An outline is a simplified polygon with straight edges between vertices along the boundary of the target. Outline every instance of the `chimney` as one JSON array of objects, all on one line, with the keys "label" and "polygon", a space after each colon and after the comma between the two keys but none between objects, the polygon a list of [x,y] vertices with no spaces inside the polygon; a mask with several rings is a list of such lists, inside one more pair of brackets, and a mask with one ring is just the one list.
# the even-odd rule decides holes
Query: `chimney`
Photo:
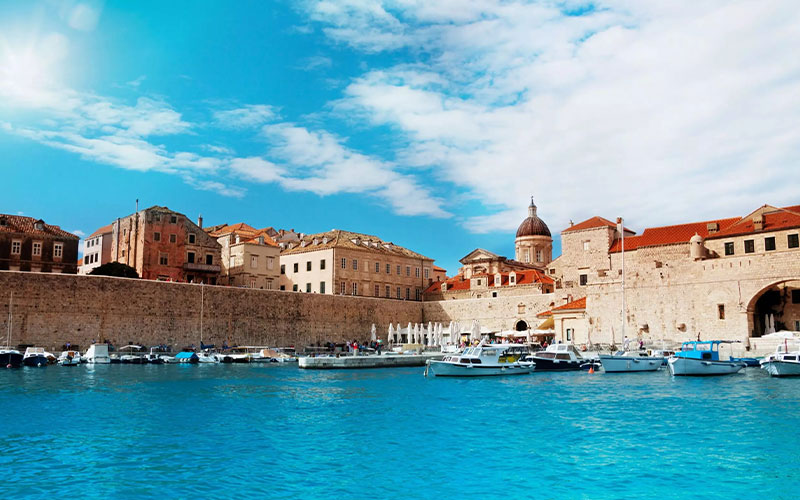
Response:
[{"label": "chimney", "polygon": [[753,217],[753,222],[754,230],[757,231],[761,231],[765,228],[764,227],[763,215],[760,215],[760,214]]},{"label": "chimney", "polygon": [[719,224],[715,222],[712,222],[707,224],[707,228],[708,234],[714,234],[718,232],[719,230]]},{"label": "chimney", "polygon": [[203,228],[203,218],[201,213],[198,217],[197,222],[198,227]]}]

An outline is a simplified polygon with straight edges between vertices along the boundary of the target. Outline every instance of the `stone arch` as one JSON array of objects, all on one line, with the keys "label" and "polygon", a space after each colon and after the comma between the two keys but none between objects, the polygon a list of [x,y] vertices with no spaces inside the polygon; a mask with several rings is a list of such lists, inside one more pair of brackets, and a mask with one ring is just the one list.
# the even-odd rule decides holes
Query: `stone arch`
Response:
[{"label": "stone arch", "polygon": [[748,331],[750,337],[762,337],[765,333],[766,327],[765,320],[767,315],[771,314],[774,318],[776,332],[782,329],[795,330],[797,326],[796,322],[800,321],[800,277],[775,281],[763,287],[751,297],[747,304]]},{"label": "stone arch", "polygon": [[521,319],[516,322],[515,327],[515,331],[521,332],[522,331],[527,331],[529,327],[527,322]]}]

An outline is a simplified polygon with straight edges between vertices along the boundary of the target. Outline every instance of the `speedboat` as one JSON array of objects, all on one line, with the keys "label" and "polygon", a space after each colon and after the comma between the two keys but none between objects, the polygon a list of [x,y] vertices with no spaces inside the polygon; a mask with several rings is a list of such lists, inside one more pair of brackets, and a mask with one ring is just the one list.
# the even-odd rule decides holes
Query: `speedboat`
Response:
[{"label": "speedboat", "polygon": [[76,350],[67,350],[62,352],[58,358],[58,364],[62,366],[75,366],[81,363],[81,357],[80,353]]},{"label": "speedboat", "polygon": [[147,364],[148,362],[145,356],[139,353],[145,348],[138,345],[127,345],[119,348],[119,359],[122,364]]},{"label": "speedboat", "polygon": [[656,371],[663,365],[663,357],[659,356],[648,356],[647,352],[639,351],[618,351],[612,355],[604,354],[600,354],[599,358],[605,372],[610,373],[638,372],[649,371]]},{"label": "speedboat", "polygon": [[725,341],[713,340],[711,341],[691,341],[682,343],[681,350],[669,357],[668,364],[671,373],[675,376],[703,376],[735,374],[745,367],[744,363],[727,360],[722,362],[719,357],[719,345],[726,343],[732,343],[732,341]]},{"label": "speedboat", "polygon": [[18,350],[7,347],[0,350],[0,367],[14,368],[18,368],[22,366],[23,362],[23,354],[18,351]]},{"label": "speedboat", "polygon": [[46,366],[50,363],[49,357],[53,355],[48,353],[43,348],[39,347],[27,347],[23,357],[23,363],[25,366],[36,367]]},{"label": "speedboat", "polygon": [[83,357],[83,362],[91,364],[108,364],[112,362],[109,356],[109,351],[108,344],[104,343],[100,343],[98,344],[91,344],[87,351]]},{"label": "speedboat", "polygon": [[143,356],[143,359],[149,364],[165,364],[165,359],[159,353],[158,347],[151,347],[149,353]]},{"label": "speedboat", "polygon": [[198,358],[198,363],[219,363],[220,361],[216,354],[211,351],[207,349],[208,350],[201,351],[196,353]]},{"label": "speedboat", "polygon": [[520,360],[529,352],[527,346],[518,344],[479,344],[481,345],[465,348],[462,352],[449,356],[445,356],[441,361],[431,360],[426,361],[426,375],[429,371],[435,376],[466,377],[530,374],[536,367],[534,363]]},{"label": "speedboat", "polygon": [[535,363],[537,372],[546,371],[576,371],[581,370],[581,366],[586,363],[587,360],[583,358],[572,344],[550,344],[544,351],[540,351],[527,355],[523,361]]},{"label": "speedboat", "polygon": [[790,352],[787,341],[782,349],[779,345],[775,352],[767,356],[760,362],[761,368],[772,376],[780,377],[787,376],[800,376],[800,349],[796,348]]}]

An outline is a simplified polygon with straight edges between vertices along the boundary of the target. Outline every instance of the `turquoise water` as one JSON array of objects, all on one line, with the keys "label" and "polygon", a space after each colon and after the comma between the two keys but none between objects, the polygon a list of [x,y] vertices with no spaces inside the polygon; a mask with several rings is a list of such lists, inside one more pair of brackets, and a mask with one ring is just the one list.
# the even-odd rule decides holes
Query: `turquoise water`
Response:
[{"label": "turquoise water", "polygon": [[136,366],[135,364],[0,370],[0,435],[2,441],[0,490],[5,498],[69,496],[76,498],[239,498],[488,498],[793,498],[800,475],[796,462],[800,449],[800,379],[772,379],[752,367],[743,375],[714,378],[671,378],[667,373],[617,374],[562,373],[486,379],[424,379],[421,368],[348,371],[302,371],[293,366],[263,365]]}]

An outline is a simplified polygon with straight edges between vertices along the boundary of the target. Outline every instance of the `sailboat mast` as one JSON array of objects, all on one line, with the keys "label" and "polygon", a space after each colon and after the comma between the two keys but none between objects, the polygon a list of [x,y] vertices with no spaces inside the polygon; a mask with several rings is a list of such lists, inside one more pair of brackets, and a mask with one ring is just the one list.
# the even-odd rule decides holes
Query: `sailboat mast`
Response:
[{"label": "sailboat mast", "polygon": [[621,242],[622,262],[621,266],[622,278],[621,282],[622,284],[622,309],[621,314],[622,324],[622,328],[623,342],[625,338],[625,312],[626,308],[625,295],[625,257],[624,250],[625,252],[624,239],[624,222],[623,218],[619,218],[620,224],[619,224],[621,236]]},{"label": "sailboat mast", "polygon": [[10,294],[9,307],[9,312],[8,327],[6,347],[10,347],[10,337],[12,329],[13,315],[12,311],[13,305],[13,290]]},{"label": "sailboat mast", "polygon": [[200,347],[202,350],[203,340],[203,327],[204,305],[204,289],[202,281],[201,283],[201,305],[200,328]]}]

